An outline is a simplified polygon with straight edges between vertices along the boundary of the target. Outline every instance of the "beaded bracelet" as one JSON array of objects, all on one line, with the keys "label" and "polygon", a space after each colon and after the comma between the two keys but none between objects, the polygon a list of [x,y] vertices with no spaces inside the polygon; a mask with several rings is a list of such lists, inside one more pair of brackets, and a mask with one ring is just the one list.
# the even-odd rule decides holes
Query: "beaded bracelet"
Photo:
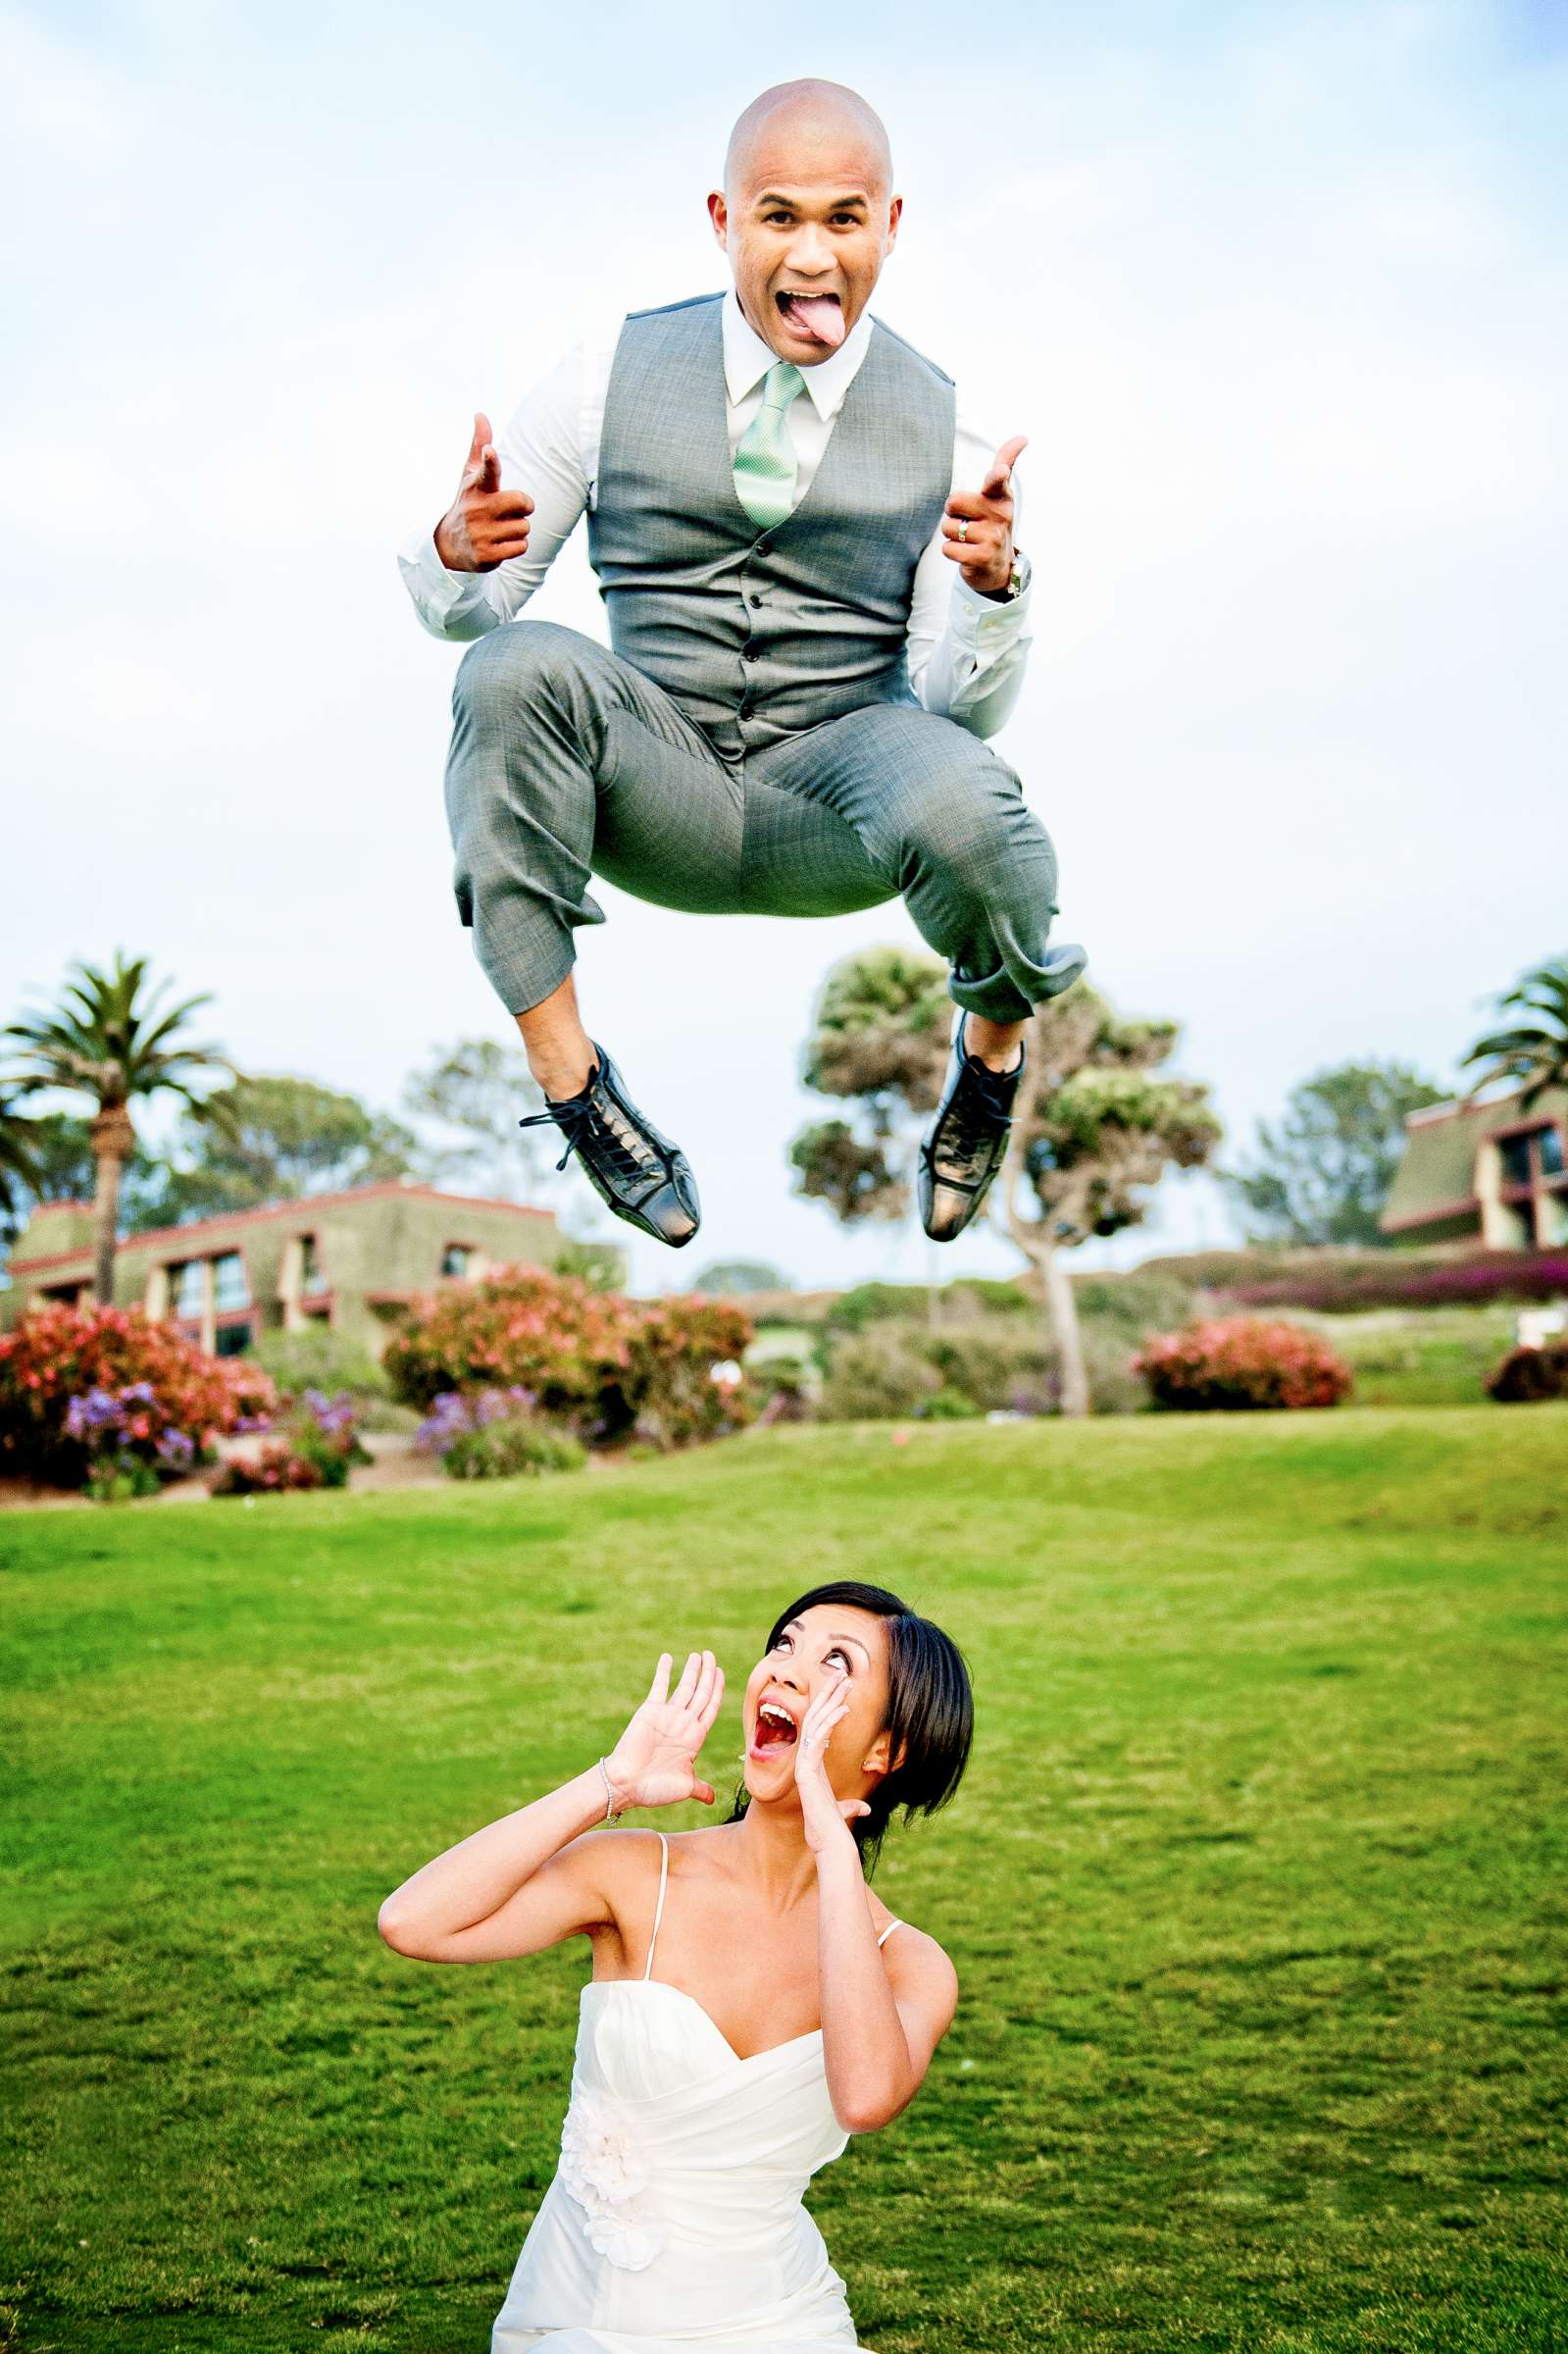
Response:
[{"label": "beaded bracelet", "polygon": [[599,1771],[604,1784],[606,1795],[606,1810],[603,1821],[607,1823],[619,1821],[619,1811],[614,1809],[613,1792],[605,1759],[601,1757],[597,1762]]}]

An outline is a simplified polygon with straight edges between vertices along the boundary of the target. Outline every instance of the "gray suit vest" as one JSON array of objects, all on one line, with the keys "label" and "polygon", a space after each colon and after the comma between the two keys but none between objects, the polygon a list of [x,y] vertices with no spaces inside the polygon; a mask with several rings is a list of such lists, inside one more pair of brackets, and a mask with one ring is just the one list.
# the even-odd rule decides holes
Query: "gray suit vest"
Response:
[{"label": "gray suit vest", "polygon": [[729,450],[720,294],[628,316],[619,336],[609,381],[588,543],[616,652],[666,689],[726,757],[755,750],[868,703],[912,701],[904,649],[916,564],[936,530],[951,487],[955,399],[951,381],[878,321],[806,496],[784,522],[761,531],[737,501]]}]

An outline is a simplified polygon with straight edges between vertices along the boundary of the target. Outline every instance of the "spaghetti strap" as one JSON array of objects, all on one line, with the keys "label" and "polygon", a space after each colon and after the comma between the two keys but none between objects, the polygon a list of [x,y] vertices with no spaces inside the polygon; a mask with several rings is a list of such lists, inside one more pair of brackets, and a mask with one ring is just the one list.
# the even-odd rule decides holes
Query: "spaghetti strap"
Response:
[{"label": "spaghetti strap", "polygon": [[897,1919],[892,1919],[882,1931],[877,1941],[879,1948],[884,1944],[888,1936],[896,1929],[906,1924]]},{"label": "spaghetti strap", "polygon": [[661,1832],[659,1836],[661,1845],[661,1866],[657,1904],[643,1976],[644,1980],[650,1977],[655,1945],[662,1919],[666,1892],[668,1868],[668,1836]]}]

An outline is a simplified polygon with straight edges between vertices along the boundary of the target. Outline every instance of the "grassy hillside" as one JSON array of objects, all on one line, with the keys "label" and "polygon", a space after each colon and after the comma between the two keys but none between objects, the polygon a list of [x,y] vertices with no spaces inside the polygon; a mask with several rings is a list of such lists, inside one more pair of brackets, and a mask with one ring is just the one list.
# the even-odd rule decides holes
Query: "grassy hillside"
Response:
[{"label": "grassy hillside", "polygon": [[[33,2354],[482,2353],[508,2271],[554,2162],[583,1952],[461,1971],[401,1961],[375,1936],[377,1903],[418,1861],[589,1761],[613,1739],[659,1648],[713,1641],[737,1690],[776,1605],[818,1576],[849,1571],[897,1585],[952,1626],[975,1666],[982,1728],[973,1771],[949,1816],[889,1841],[878,1885],[958,1960],[961,2012],[912,2111],[819,2176],[812,2203],[879,2354],[1527,2348],[1562,2330],[1563,1651],[1568,1409],[1487,1407],[1016,1426],[782,1430],[683,1458],[504,1488],[11,1515],[0,1527],[8,1802],[3,1816],[0,2345]],[[722,1790],[738,1741],[733,1700],[708,1751]]]}]

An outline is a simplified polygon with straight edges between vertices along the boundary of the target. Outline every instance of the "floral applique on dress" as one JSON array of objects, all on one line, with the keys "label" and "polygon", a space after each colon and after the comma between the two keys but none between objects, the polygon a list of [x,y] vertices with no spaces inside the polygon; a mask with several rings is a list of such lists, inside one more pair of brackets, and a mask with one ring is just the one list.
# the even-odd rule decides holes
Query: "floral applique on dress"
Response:
[{"label": "floral applique on dress", "polygon": [[628,2271],[640,2271],[654,2261],[663,2248],[665,2233],[646,2219],[646,2198],[653,2173],[631,2111],[602,2092],[581,2088],[574,2095],[562,2127],[560,2175],[564,2188],[585,2213],[588,2241],[606,2260]]}]

